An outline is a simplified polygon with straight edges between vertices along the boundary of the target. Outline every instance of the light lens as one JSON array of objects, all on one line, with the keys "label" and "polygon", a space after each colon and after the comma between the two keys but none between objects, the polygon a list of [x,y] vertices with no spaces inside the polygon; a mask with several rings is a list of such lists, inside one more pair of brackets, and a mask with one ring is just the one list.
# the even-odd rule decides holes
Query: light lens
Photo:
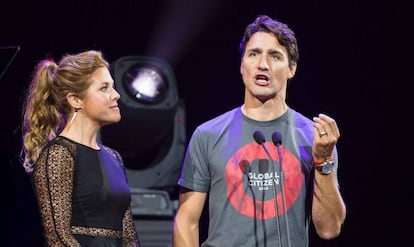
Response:
[{"label": "light lens", "polygon": [[149,104],[154,104],[158,103],[163,100],[166,96],[167,88],[168,87],[163,77],[156,68],[148,67],[131,67],[125,75],[123,79],[124,85],[128,93],[136,100],[142,103]]}]

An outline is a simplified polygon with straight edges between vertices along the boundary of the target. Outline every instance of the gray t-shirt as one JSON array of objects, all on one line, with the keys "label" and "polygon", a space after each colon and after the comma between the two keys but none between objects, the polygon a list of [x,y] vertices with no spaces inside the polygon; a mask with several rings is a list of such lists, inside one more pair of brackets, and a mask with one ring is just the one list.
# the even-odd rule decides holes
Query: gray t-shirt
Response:
[{"label": "gray t-shirt", "polygon": [[[313,122],[291,108],[279,118],[263,122],[250,119],[243,115],[240,106],[198,126],[191,138],[184,161],[178,184],[191,190],[209,193],[209,225],[208,236],[202,246],[279,246],[279,238],[283,246],[287,246],[286,218],[288,223],[291,246],[296,247],[308,246],[308,234],[311,211],[311,204],[313,184],[312,146],[313,140]],[[254,140],[253,135],[256,130],[261,131],[266,139],[265,145],[269,153]],[[276,131],[282,135],[282,141],[279,151],[272,141],[272,134]],[[336,148],[334,154],[336,170],[338,164]],[[281,174],[285,180],[281,182]],[[286,205],[286,215],[283,205]]]}]

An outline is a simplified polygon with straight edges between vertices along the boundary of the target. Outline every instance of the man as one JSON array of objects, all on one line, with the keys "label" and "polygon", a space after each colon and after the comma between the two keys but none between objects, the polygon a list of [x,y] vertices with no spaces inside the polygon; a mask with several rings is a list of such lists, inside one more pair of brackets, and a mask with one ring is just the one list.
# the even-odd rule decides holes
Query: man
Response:
[{"label": "man", "polygon": [[259,16],[246,29],[240,44],[241,62],[240,70],[245,87],[244,104],[198,126],[191,137],[178,183],[181,187],[173,234],[174,247],[182,247],[199,246],[199,220],[208,195],[209,197],[209,225],[208,236],[201,246],[309,246],[308,230],[311,221],[314,225],[320,238],[331,239],[339,236],[346,214],[346,208],[340,193],[337,179],[338,159],[336,144],[340,134],[335,120],[324,114],[320,114],[311,120],[289,107],[286,102],[286,90],[288,81],[295,75],[299,56],[295,34],[287,25],[265,16]]}]

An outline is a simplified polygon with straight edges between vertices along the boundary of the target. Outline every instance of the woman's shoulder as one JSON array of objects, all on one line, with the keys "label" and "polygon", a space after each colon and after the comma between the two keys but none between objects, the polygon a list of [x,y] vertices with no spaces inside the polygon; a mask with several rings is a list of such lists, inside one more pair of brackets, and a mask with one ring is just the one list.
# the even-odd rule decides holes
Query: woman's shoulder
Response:
[{"label": "woman's shoulder", "polygon": [[[76,148],[76,144],[68,139],[59,136],[49,141],[47,145],[43,148],[36,162],[35,167],[35,171],[41,171],[40,167],[51,166],[55,167],[59,167],[60,170],[63,167],[67,167],[72,165],[72,161],[74,160]],[[39,172],[34,172],[37,174]]]},{"label": "woman's shoulder", "polygon": [[68,151],[73,154],[75,151],[76,147],[76,143],[73,141],[63,136],[57,136],[48,143],[45,148],[49,150],[52,149],[56,150],[57,149],[64,151]]},{"label": "woman's shoulder", "polygon": [[102,151],[106,152],[107,153],[114,158],[122,162],[122,159],[120,153],[116,150],[101,143],[99,143],[99,145]]}]

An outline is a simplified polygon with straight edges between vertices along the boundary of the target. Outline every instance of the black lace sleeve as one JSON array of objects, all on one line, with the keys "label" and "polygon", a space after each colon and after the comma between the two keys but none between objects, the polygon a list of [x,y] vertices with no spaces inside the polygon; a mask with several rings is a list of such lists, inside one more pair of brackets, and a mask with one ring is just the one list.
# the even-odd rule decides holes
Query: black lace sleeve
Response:
[{"label": "black lace sleeve", "polygon": [[138,247],[140,246],[138,237],[135,228],[131,211],[130,207],[125,213],[123,220],[123,246],[128,247]]},{"label": "black lace sleeve", "polygon": [[32,176],[32,180],[39,206],[45,236],[48,246],[80,246],[72,234],[70,225],[71,221],[71,198],[73,186],[74,166],[74,157],[72,151],[66,146],[55,143],[45,148],[35,166]]}]

